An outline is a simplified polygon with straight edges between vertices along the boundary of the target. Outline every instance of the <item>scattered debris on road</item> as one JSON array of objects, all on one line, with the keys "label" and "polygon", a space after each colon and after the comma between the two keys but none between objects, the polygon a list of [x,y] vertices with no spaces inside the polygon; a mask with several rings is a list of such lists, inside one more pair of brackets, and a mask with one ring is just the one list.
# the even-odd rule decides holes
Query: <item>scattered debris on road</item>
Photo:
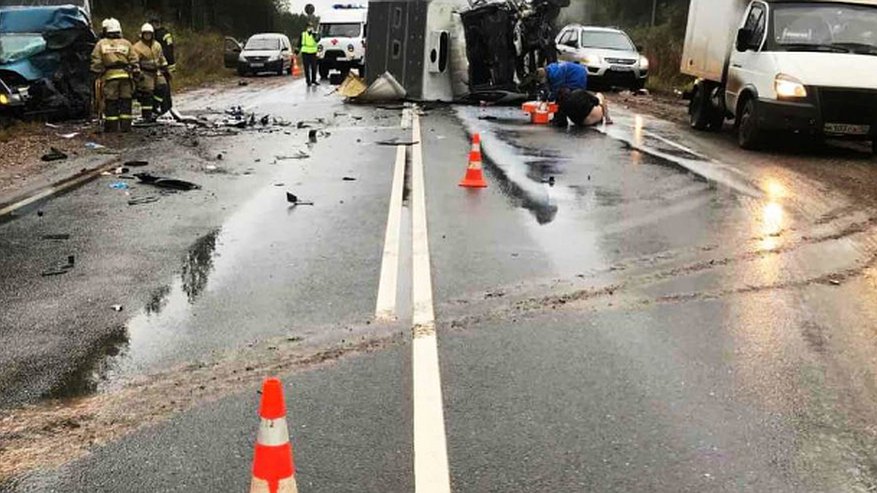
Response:
[{"label": "scattered debris on road", "polygon": [[45,162],[50,162],[68,159],[68,155],[55,147],[51,147],[50,152],[42,156],[41,160]]},{"label": "scattered debris on road", "polygon": [[129,185],[127,183],[123,182],[114,182],[109,185],[110,188],[114,190],[127,190],[129,189]]},{"label": "scattered debris on road", "polygon": [[126,161],[123,165],[123,166],[128,167],[144,167],[149,165],[149,162],[147,161],[131,160],[133,161]]},{"label": "scattered debris on road", "polygon": [[383,140],[375,142],[376,145],[385,146],[410,146],[420,144],[419,141],[406,140],[396,139],[390,139],[386,140]]},{"label": "scattered debris on road", "polygon": [[194,183],[182,180],[156,176],[146,173],[139,173],[134,176],[143,183],[161,188],[182,191],[189,191],[202,188],[200,186]]},{"label": "scattered debris on road", "polygon": [[70,238],[70,234],[45,234],[47,235],[43,235],[42,239],[44,240],[51,241],[60,241],[69,240]]},{"label": "scattered debris on road", "polygon": [[128,205],[131,206],[141,205],[153,203],[157,202],[160,198],[156,196],[145,196],[143,197],[135,198],[128,201]]},{"label": "scattered debris on road", "polygon": [[304,205],[309,205],[313,207],[314,203],[310,201],[303,201],[297,196],[289,192],[286,193],[287,201],[295,206]]},{"label": "scattered debris on road", "polygon": [[67,263],[57,266],[51,268],[41,273],[41,277],[51,277],[56,276],[63,275],[67,273],[75,267],[75,255],[69,255],[67,259]]},{"label": "scattered debris on road", "polygon": [[342,181],[347,181],[349,182],[358,180],[356,179],[358,178],[348,176],[346,176],[342,178]]},{"label": "scattered debris on road", "polygon": [[112,304],[111,309],[116,312],[120,312],[123,311],[123,307],[124,306],[116,304],[118,305],[113,305]]}]

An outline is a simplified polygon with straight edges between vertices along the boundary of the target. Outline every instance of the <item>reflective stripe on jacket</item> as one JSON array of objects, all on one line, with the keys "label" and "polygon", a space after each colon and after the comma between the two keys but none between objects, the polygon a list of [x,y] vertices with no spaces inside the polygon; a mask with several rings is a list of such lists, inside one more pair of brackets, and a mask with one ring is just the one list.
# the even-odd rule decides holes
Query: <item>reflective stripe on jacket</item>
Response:
[{"label": "reflective stripe on jacket", "polygon": [[158,42],[154,41],[148,44],[141,38],[133,47],[134,51],[138,58],[141,70],[154,73],[158,71],[167,69],[168,65],[163,53],[162,47]]},{"label": "reflective stripe on jacket", "polygon": [[137,69],[138,58],[130,42],[124,39],[118,38],[106,38],[101,40],[96,44],[91,57],[91,71],[96,74],[102,75],[105,80],[113,80],[130,78],[130,71]]}]

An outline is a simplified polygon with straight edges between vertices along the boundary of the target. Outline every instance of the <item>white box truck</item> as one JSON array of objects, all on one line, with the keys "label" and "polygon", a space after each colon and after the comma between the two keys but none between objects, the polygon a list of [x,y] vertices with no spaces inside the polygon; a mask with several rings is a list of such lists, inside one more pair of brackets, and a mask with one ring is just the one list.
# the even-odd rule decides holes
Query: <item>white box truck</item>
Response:
[{"label": "white box truck", "polygon": [[758,149],[780,132],[804,134],[820,139],[825,137],[870,140],[877,154],[877,0],[824,0],[820,1],[790,0],[691,0],[681,71],[698,79],[690,96],[689,112],[691,127],[703,130],[719,130],[726,119],[733,117],[740,147]]}]

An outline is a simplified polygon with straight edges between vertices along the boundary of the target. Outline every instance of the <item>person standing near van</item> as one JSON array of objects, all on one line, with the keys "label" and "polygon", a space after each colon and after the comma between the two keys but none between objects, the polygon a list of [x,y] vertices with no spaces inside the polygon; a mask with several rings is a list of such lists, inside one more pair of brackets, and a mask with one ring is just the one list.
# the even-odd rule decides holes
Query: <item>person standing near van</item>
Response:
[{"label": "person standing near van", "polygon": [[319,35],[317,34],[315,25],[312,22],[301,35],[299,42],[299,50],[302,56],[306,81],[308,86],[315,85],[319,85],[317,78],[317,58]]}]

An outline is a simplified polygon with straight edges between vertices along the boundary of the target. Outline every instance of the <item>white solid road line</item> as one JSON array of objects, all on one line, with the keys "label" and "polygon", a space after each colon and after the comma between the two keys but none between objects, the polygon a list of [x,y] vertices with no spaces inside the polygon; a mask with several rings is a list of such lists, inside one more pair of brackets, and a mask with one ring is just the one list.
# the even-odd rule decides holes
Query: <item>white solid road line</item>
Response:
[{"label": "white solid road line", "polygon": [[[397,317],[396,308],[400,247],[400,238],[404,181],[406,162],[406,146],[397,146],[397,150],[393,182],[387,224],[375,316],[376,320],[393,321]],[[403,129],[407,117],[403,114]]]},{"label": "white solid road line", "polygon": [[412,124],[412,140],[417,143],[412,146],[412,170],[413,293],[413,329],[414,337],[412,351],[413,383],[414,465],[415,493],[450,493],[450,480],[443,410],[443,401],[434,314],[426,210],[424,168],[419,117],[414,113]]}]

